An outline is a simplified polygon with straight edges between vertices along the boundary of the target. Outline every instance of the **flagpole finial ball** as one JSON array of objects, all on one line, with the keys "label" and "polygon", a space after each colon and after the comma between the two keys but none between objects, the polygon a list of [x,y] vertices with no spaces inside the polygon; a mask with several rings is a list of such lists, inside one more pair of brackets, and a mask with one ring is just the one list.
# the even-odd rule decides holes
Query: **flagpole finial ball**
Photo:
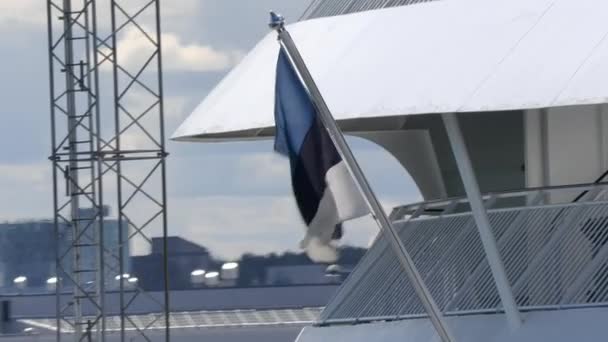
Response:
[{"label": "flagpole finial ball", "polygon": [[270,20],[269,27],[272,29],[279,30],[283,28],[285,20],[283,16],[274,12],[275,11],[270,11]]}]

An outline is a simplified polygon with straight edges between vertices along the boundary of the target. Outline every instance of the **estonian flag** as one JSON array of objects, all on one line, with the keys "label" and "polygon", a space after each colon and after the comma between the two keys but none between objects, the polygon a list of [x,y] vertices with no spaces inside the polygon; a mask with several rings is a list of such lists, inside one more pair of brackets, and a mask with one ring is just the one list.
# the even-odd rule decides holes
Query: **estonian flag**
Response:
[{"label": "estonian flag", "polygon": [[342,235],[341,222],[366,215],[369,211],[351,176],[318,115],[307,91],[293,67],[286,51],[281,47],[277,64],[275,96],[275,123],[276,127],[275,150],[279,153],[289,157],[291,167],[292,185],[299,210],[308,228],[301,245],[311,259],[318,262],[334,262],[337,258],[337,251],[331,240],[338,240]]}]

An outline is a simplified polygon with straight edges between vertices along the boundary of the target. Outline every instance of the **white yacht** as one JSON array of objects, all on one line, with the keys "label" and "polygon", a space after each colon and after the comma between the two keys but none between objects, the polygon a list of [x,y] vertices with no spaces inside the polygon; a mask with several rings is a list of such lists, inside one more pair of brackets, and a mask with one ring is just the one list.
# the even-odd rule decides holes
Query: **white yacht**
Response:
[{"label": "white yacht", "polygon": [[[449,333],[448,340],[473,342],[600,341],[608,340],[608,142],[608,2],[601,0],[454,0],[423,1],[363,0],[314,0],[301,21],[287,26],[332,112],[345,133],[370,140],[390,152],[412,176],[425,200],[396,207],[390,215],[401,239],[439,310]],[[392,249],[381,234],[323,311],[318,322],[302,331],[297,341],[440,341],[441,339]],[[173,135],[175,140],[199,142],[272,138],[273,134],[274,79],[278,44],[272,31],[219,84]]]}]

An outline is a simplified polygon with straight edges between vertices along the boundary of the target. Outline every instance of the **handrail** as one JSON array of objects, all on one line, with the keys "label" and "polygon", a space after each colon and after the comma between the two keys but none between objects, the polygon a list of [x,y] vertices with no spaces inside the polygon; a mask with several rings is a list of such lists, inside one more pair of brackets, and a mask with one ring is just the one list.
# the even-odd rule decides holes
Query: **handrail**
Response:
[{"label": "handrail", "polygon": [[[606,183],[546,187],[509,192],[521,194],[537,192],[534,200],[527,199],[525,206],[498,207],[487,211],[492,225],[519,308],[524,311],[536,309],[602,306],[608,305],[608,198],[604,197]],[[484,312],[500,312],[502,308],[470,212],[417,216],[424,206],[419,204],[415,212],[405,220],[394,221],[401,239],[411,252],[414,260],[445,315],[461,315]],[[411,286],[396,267],[394,257],[386,247],[386,241],[380,236],[328,304],[317,324],[323,325],[342,324],[356,324],[370,321],[412,319],[425,314],[412,292]],[[560,203],[546,203],[545,191],[596,187],[579,202],[571,202],[576,192]]]},{"label": "handrail", "polygon": [[[560,185],[536,187],[532,187],[517,189],[494,192],[488,192],[481,195],[484,200],[497,199],[514,198],[541,192],[547,192],[563,190],[579,190],[584,191],[574,199],[580,200],[581,196],[585,196],[590,189],[600,188],[608,185],[608,181],[605,182],[582,183],[574,184]],[[457,204],[468,203],[467,196],[461,196],[417,202],[396,207],[394,207],[390,217],[397,220],[402,218],[410,213],[423,207],[425,212],[431,212],[435,211],[443,213],[442,207]]]}]

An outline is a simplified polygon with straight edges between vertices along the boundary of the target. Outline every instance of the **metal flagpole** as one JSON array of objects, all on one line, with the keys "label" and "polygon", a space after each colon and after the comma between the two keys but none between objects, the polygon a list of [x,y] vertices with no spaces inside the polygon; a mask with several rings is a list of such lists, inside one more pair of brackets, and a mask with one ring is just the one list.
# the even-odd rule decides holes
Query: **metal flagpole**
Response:
[{"label": "metal flagpole", "polygon": [[425,284],[408,252],[399,237],[396,231],[370,186],[332,115],[304,62],[296,46],[289,33],[284,26],[284,18],[271,11],[271,20],[270,27],[277,31],[280,43],[284,46],[310,94],[313,103],[323,124],[327,130],[332,140],[343,159],[350,173],[354,178],[359,190],[364,197],[374,218],[397,255],[400,263],[413,286],[438,334],[444,342],[455,342],[446,324],[439,308]]}]

